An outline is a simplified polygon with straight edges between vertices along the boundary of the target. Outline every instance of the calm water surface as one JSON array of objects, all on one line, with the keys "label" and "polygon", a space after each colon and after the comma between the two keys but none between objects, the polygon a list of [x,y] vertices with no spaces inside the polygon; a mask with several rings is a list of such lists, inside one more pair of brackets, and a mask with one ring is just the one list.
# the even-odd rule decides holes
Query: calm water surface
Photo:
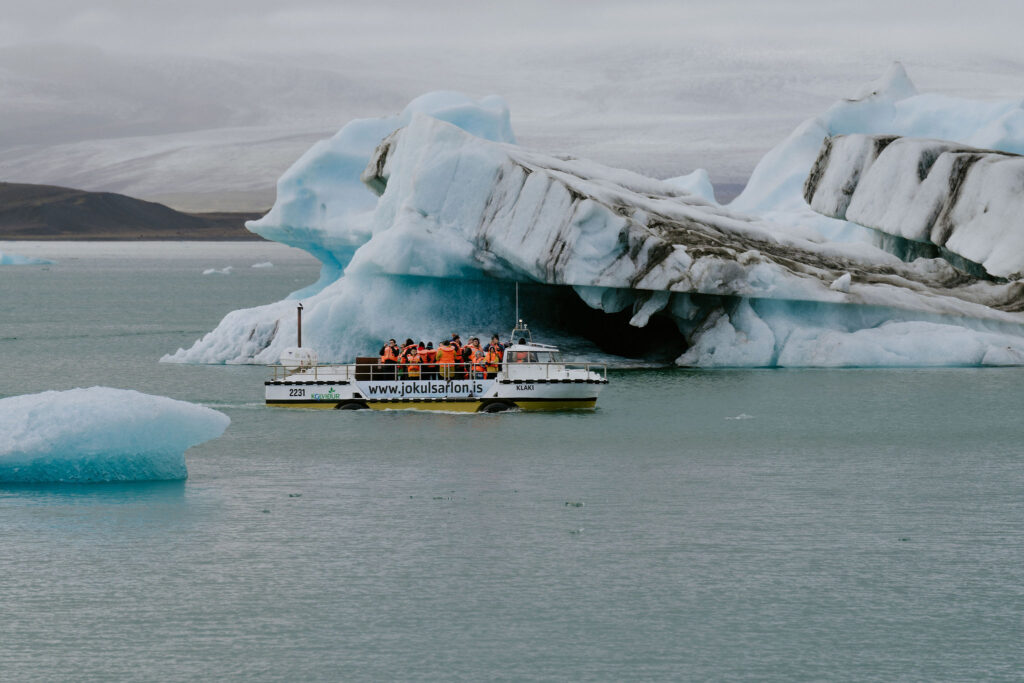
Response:
[{"label": "calm water surface", "polygon": [[[271,410],[261,406],[263,368],[159,364],[160,355],[190,344],[233,308],[271,302],[315,279],[316,263],[293,251],[269,244],[6,245],[1,250],[59,258],[55,267],[0,267],[0,396],[97,384],[135,389],[211,405],[233,419],[224,437],[188,451],[188,482],[126,485],[0,487],[0,677],[4,680],[516,680],[1020,680],[1024,675],[1024,370],[1009,369],[721,371],[637,371],[616,373],[594,413],[473,415]],[[203,268],[235,266],[229,276],[201,276]],[[248,267],[269,259],[274,269]]]}]

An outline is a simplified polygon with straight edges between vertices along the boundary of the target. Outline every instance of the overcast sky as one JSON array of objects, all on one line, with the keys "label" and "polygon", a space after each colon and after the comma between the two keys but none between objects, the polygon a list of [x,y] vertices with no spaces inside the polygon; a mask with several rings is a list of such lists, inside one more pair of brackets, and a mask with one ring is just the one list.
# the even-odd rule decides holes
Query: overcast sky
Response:
[{"label": "overcast sky", "polygon": [[72,184],[151,195],[195,192],[205,182],[215,191],[272,192],[273,179],[313,140],[333,132],[351,118],[391,113],[425,90],[458,89],[474,96],[496,93],[508,99],[521,144],[578,155],[664,177],[706,166],[718,182],[742,182],[758,159],[798,123],[880,75],[892,60],[902,60],[919,90],[982,98],[1024,97],[1023,1],[753,0],[646,1],[374,2],[231,0],[41,0],[33,3],[5,1],[0,23],[0,179]]},{"label": "overcast sky", "polygon": [[604,2],[596,0],[486,2],[470,1],[341,2],[328,0],[273,2],[266,0],[163,0],[154,3],[135,0],[43,0],[35,2],[5,2],[0,40],[7,44],[31,41],[85,43],[119,50],[181,52],[227,55],[255,51],[300,53],[310,51],[338,52],[351,45],[367,49],[398,45],[434,50],[524,45],[547,46],[552,43],[635,44],[698,40],[744,48],[785,47],[796,50],[882,49],[940,56],[949,52],[1012,59],[1020,58],[1019,37],[1023,5],[1013,0],[771,0],[728,0]]}]

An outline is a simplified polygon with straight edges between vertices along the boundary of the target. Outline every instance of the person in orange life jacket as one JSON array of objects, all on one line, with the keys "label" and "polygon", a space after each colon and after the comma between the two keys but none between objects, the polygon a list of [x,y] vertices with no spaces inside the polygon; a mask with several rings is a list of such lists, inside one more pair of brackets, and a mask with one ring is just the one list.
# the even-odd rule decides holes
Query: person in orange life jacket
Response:
[{"label": "person in orange life jacket", "polygon": [[488,353],[487,368],[487,374],[497,374],[501,368],[502,360],[505,355],[505,344],[502,343],[497,332],[490,336],[490,343],[483,347],[484,352]]},{"label": "person in orange life jacket", "polygon": [[500,354],[504,351],[505,346],[500,342],[499,336],[497,333],[493,333],[491,338],[490,343],[484,347],[484,352],[494,349]]},{"label": "person in orange life jacket", "polygon": [[[527,362],[530,358],[530,353],[526,351],[516,351],[513,355],[514,362],[519,363]],[[520,338],[518,342],[519,345],[525,345],[526,343],[525,338]]]},{"label": "person in orange life jacket", "polygon": [[400,351],[395,339],[391,339],[380,349],[380,360],[381,364],[390,363],[397,363],[400,359]]},{"label": "person in orange life jacket", "polygon": [[472,359],[472,351],[471,346],[472,338],[468,343],[460,348],[457,354],[460,362],[459,371],[458,375],[460,379],[467,379],[470,375]]},{"label": "person in orange life jacket", "polygon": [[491,379],[495,377],[500,368],[504,347],[497,340],[497,335],[494,335],[490,344],[485,348],[486,378]]},{"label": "person in orange life jacket", "polygon": [[426,349],[425,345],[423,341],[419,341],[412,349],[419,358],[420,362],[419,375],[416,379],[424,379],[428,368],[426,364],[427,358],[424,353]]},{"label": "person in orange life jacket", "polygon": [[457,357],[456,350],[449,339],[441,342],[437,350],[437,359],[440,377],[445,380],[454,379],[455,367],[454,365],[457,361]]},{"label": "person in orange life jacket", "polygon": [[481,349],[479,339],[474,337],[470,342],[469,348],[470,354],[471,371],[470,376],[473,379],[482,379],[486,377],[487,370],[486,365],[486,353]]},{"label": "person in orange life jacket", "polygon": [[464,377],[465,370],[464,365],[463,350],[464,346],[458,333],[453,332],[450,339],[451,344],[455,351],[455,365],[453,369],[453,378],[460,379]]},{"label": "person in orange life jacket", "polygon": [[404,358],[409,349],[415,345],[412,339],[407,338],[400,348],[399,355],[399,365],[395,368],[398,378],[401,379],[405,377],[405,369]]},{"label": "person in orange life jacket", "polygon": [[406,374],[410,380],[418,380],[421,376],[421,366],[422,360],[419,355],[417,346],[411,344],[403,354],[403,361]]},{"label": "person in orange life jacket", "polygon": [[380,363],[383,367],[383,374],[384,378],[394,378],[396,366],[401,362],[401,354],[395,339],[390,339],[386,345],[381,349],[380,356]]},{"label": "person in orange life jacket", "polygon": [[433,342],[428,342],[425,347],[419,350],[419,355],[423,361],[422,376],[425,379],[435,380],[438,378],[436,361],[437,359],[437,352],[433,347]]}]

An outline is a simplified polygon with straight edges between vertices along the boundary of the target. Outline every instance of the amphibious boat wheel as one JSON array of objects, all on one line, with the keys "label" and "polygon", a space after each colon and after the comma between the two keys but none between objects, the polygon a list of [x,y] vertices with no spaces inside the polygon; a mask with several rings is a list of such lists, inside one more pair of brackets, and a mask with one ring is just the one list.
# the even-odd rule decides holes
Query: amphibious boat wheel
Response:
[{"label": "amphibious boat wheel", "polygon": [[336,410],[358,410],[367,409],[368,407],[365,403],[358,401],[353,401],[351,400],[338,403],[335,407]]},{"label": "amphibious boat wheel", "polygon": [[489,413],[497,413],[507,411],[515,408],[514,404],[506,401],[493,401],[481,407],[480,412]]}]

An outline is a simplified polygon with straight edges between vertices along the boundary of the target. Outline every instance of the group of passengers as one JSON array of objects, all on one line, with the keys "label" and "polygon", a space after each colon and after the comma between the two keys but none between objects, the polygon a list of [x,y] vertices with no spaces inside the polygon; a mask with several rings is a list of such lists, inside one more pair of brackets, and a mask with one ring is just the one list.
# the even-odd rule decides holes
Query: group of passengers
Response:
[{"label": "group of passengers", "polygon": [[451,338],[441,341],[435,350],[433,343],[415,342],[409,338],[400,347],[393,338],[380,350],[380,362],[383,378],[394,378],[416,380],[493,379],[499,370],[505,348],[497,334],[492,335],[490,343],[482,348],[479,338],[473,337],[463,345],[459,334],[453,333]]}]

